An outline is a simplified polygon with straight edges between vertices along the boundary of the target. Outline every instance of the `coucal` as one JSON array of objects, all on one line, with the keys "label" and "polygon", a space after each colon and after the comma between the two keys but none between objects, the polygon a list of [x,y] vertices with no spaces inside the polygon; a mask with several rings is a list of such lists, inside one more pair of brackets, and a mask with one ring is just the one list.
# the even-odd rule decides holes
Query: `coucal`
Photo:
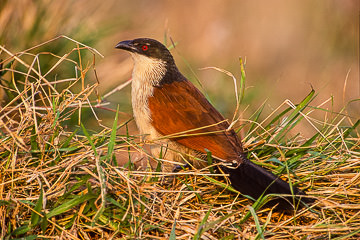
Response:
[{"label": "coucal", "polygon": [[[273,199],[280,209],[288,209],[300,201],[293,195],[304,196],[304,192],[295,187],[290,188],[289,184],[270,172],[248,160],[244,154],[241,142],[235,131],[229,128],[229,124],[219,112],[213,107],[202,93],[188,80],[180,73],[170,52],[164,45],[154,39],[144,38],[122,41],[117,44],[116,48],[128,51],[134,60],[134,66],[132,76],[132,104],[134,117],[140,133],[158,145],[151,146],[151,153],[155,156],[169,160],[163,164],[166,171],[174,170],[174,162],[184,162],[184,158],[191,162],[195,167],[201,167],[207,165],[206,157],[209,151],[213,158],[220,163],[220,167],[228,176],[233,187],[240,192],[251,197],[255,200],[264,194],[284,194],[289,196]],[[301,201],[310,202],[309,198],[303,197]]]}]

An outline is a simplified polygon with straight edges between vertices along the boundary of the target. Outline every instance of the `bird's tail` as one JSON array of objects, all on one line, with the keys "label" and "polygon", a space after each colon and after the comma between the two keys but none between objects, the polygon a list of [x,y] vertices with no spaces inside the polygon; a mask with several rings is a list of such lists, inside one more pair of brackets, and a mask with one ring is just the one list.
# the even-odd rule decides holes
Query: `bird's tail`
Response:
[{"label": "bird's tail", "polygon": [[290,195],[292,196],[281,196],[273,198],[272,200],[268,202],[268,205],[273,205],[277,204],[278,209],[290,210],[295,208],[293,206],[300,207],[304,206],[304,203],[308,204],[314,201],[312,199],[305,197],[305,193],[296,187],[292,186],[292,189],[289,184],[270,172],[246,159],[246,160],[236,168],[221,166],[222,170],[227,174],[229,174],[229,178],[232,186],[237,190],[243,194],[251,197],[256,200],[262,195],[264,196],[268,194]]}]

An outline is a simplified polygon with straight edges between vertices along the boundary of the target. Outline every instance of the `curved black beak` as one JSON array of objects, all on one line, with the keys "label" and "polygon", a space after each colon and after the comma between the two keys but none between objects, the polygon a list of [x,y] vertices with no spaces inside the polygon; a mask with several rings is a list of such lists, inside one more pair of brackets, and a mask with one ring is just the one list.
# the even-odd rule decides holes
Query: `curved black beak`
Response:
[{"label": "curved black beak", "polygon": [[138,51],[137,48],[133,45],[133,41],[131,40],[124,40],[126,41],[122,41],[118,43],[115,47],[116,48],[121,49],[132,52],[136,52]]}]

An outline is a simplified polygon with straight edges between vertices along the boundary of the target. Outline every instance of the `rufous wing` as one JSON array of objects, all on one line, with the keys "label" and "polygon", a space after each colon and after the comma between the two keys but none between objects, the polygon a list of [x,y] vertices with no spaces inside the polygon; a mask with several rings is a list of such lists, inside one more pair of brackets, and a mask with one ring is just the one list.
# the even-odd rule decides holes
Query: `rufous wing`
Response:
[{"label": "rufous wing", "polygon": [[152,124],[159,133],[170,138],[174,141],[189,148],[202,153],[206,153],[206,149],[210,151],[214,157],[228,161],[239,161],[239,155],[242,151],[241,143],[234,130],[228,130],[229,124],[219,112],[210,104],[202,93],[188,80],[183,80],[166,83],[154,88],[153,96],[149,98],[148,102],[151,114]]}]

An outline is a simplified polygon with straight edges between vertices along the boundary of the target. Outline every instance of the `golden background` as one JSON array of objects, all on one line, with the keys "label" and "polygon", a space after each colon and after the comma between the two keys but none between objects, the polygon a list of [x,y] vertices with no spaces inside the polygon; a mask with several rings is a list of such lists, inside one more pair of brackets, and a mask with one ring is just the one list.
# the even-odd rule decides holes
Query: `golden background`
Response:
[{"label": "golden background", "polygon": [[[264,117],[278,107],[287,99],[296,104],[302,100],[313,87],[317,95],[311,106],[319,106],[331,112],[319,111],[312,114],[323,122],[333,111],[335,115],[345,107],[345,114],[355,121],[360,115],[359,57],[359,2],[354,0],[290,1],[283,0],[267,1],[204,0],[196,1],[147,1],[143,0],[123,1],[116,0],[102,1],[51,1],[9,0],[0,2],[0,44],[15,53],[63,34],[99,50],[105,57],[96,59],[96,68],[100,83],[99,89],[101,96],[131,77],[132,61],[128,54],[113,48],[118,41],[140,37],[151,37],[171,45],[170,37],[177,45],[172,51],[180,71],[194,83],[198,77],[211,101],[226,117],[231,118],[236,105],[233,82],[229,76],[214,70],[200,70],[205,67],[218,67],[231,72],[240,81],[240,57],[245,61],[246,81],[245,97],[241,106],[244,118],[248,117],[265,102]],[[111,96],[107,100],[120,106],[120,110],[128,115],[123,118],[131,117],[130,94],[130,86]],[[296,131],[307,133],[311,127],[302,124]],[[50,46],[57,45],[59,53],[65,45],[62,40]]]}]

